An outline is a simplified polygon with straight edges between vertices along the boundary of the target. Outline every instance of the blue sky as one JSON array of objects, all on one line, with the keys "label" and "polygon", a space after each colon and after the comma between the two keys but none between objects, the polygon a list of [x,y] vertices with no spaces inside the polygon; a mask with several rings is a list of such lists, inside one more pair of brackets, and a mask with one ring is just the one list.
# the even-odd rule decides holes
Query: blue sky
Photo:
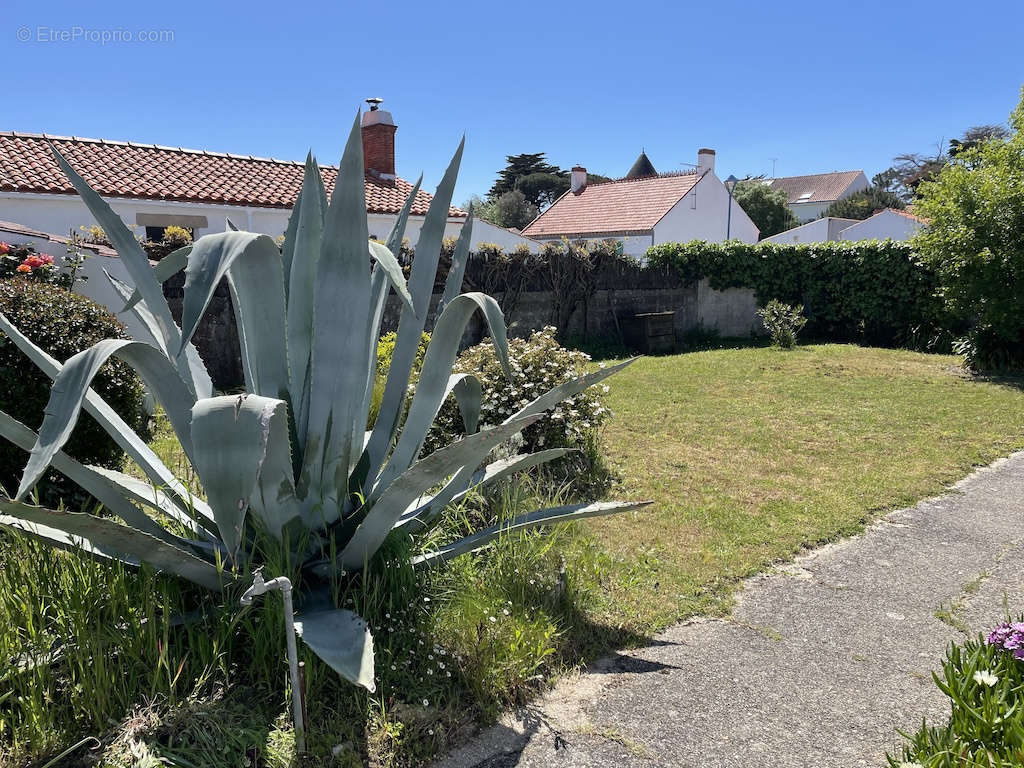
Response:
[{"label": "blue sky", "polygon": [[[455,200],[486,192],[506,154],[543,151],[559,166],[582,164],[594,172],[623,176],[643,146],[659,171],[682,170],[702,145],[717,149],[719,176],[770,173],[775,157],[777,176],[858,168],[874,174],[900,152],[929,150],[975,124],[1006,121],[1024,83],[1024,3],[870,2],[614,2],[514,2],[465,4],[420,2],[224,3],[75,3],[5,0],[0,39],[4,39],[4,106],[0,129],[120,139],[300,160],[310,146],[323,162],[336,162],[355,111],[367,96],[381,96],[397,121],[397,173],[412,180],[422,170],[431,189],[464,131],[468,145]],[[98,42],[103,30],[171,30],[173,42]]]}]

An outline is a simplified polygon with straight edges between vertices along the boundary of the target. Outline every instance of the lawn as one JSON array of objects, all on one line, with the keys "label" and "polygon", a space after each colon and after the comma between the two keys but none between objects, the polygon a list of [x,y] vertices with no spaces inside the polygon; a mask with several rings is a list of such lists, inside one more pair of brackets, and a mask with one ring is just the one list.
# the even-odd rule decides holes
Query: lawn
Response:
[{"label": "lawn", "polygon": [[[556,676],[615,647],[644,642],[651,632],[695,613],[721,613],[741,580],[818,543],[855,533],[881,513],[936,493],[977,466],[1024,446],[1024,390],[1014,385],[965,377],[956,358],[828,344],[787,352],[766,348],[721,350],[642,359],[610,380],[606,403],[615,413],[602,433],[608,463],[619,479],[607,498],[653,498],[655,505],[637,513],[500,541],[493,550],[417,577],[378,558],[369,579],[356,579],[340,599],[368,618],[375,631],[378,691],[371,697],[341,682],[308,653],[310,743],[318,757],[307,765],[415,765],[462,740],[508,705],[523,703]],[[0,552],[0,621],[27,629],[9,649],[0,635],[0,655],[18,656],[25,642],[47,649],[55,637],[65,639],[66,671],[36,667],[19,685],[14,716],[0,706],[0,765],[51,755],[88,733],[103,736],[103,760],[125,766],[144,752],[154,760],[228,767],[249,751],[274,768],[288,765],[293,751],[278,603],[268,599],[252,614],[219,605],[203,622],[175,624],[196,598],[172,579],[105,566],[27,546]],[[491,497],[451,510],[438,535],[458,535],[487,518],[562,502],[571,489],[554,494],[546,476],[510,482]],[[164,423],[150,443],[170,467],[187,475],[180,449]],[[76,703],[60,694],[69,686],[77,690]],[[339,745],[345,749],[337,762],[327,755]]]},{"label": "lawn", "polygon": [[822,345],[783,351],[771,348],[721,350],[641,359],[613,379],[607,403],[615,414],[603,434],[609,460],[623,482],[618,495],[656,500],[656,506],[627,516],[587,524],[601,546],[614,558],[614,578],[602,610],[602,620],[646,632],[698,612],[723,611],[738,581],[814,545],[855,533],[881,513],[938,493],[976,467],[1024,446],[1024,393],[1017,384],[979,381],[963,375],[958,358],[843,345]]}]

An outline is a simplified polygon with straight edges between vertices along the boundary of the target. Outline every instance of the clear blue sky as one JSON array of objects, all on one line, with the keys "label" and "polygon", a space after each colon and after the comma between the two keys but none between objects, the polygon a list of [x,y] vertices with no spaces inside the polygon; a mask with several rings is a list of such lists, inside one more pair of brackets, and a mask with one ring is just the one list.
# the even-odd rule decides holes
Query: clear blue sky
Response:
[{"label": "clear blue sky", "polygon": [[[300,160],[310,146],[323,162],[336,163],[353,116],[365,97],[380,95],[397,120],[397,173],[412,180],[421,170],[432,189],[463,132],[468,136],[457,201],[486,192],[506,154],[543,151],[559,166],[582,164],[594,172],[622,176],[644,146],[659,171],[681,170],[703,145],[717,149],[719,176],[770,173],[774,157],[778,176],[856,168],[875,174],[900,152],[927,151],[973,124],[1004,122],[1024,83],[1024,4],[1016,0],[972,5],[961,2],[704,2],[478,2],[470,4],[419,2],[226,3],[60,2],[5,0],[0,36],[4,57],[2,129],[111,138]],[[104,30],[171,30],[171,42],[60,41],[77,26],[94,38]]]}]

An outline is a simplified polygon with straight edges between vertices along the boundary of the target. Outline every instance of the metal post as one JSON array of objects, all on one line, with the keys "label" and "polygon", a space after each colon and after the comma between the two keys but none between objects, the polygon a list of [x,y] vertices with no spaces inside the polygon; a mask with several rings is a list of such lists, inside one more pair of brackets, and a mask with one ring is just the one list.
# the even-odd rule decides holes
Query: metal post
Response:
[{"label": "metal post", "polygon": [[727,227],[726,240],[728,241],[731,237],[731,214],[733,195],[736,185],[739,181],[734,175],[730,174],[730,176],[725,180],[724,184],[727,188],[728,194]]},{"label": "metal post", "polygon": [[284,606],[284,616],[293,706],[293,719],[295,731],[296,749],[299,754],[305,753],[305,737],[303,703],[295,637],[291,581],[286,577],[282,576],[269,581],[264,581],[261,570],[257,568],[253,583],[240,599],[241,605],[252,605],[253,598],[273,590],[281,590]]}]

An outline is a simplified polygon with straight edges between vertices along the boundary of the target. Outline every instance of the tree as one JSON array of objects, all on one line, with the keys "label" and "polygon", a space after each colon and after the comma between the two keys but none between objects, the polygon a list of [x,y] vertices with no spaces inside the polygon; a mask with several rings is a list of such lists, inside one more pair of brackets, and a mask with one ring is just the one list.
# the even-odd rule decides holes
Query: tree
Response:
[{"label": "tree", "polygon": [[734,199],[759,228],[761,238],[774,235],[799,225],[799,221],[789,208],[786,194],[780,190],[773,189],[760,178],[743,179],[735,186]]},{"label": "tree", "polygon": [[475,217],[489,222],[494,224],[499,225],[497,207],[495,201],[482,199],[479,195],[473,194],[461,206],[463,210],[468,210],[472,208]]},{"label": "tree", "polygon": [[955,139],[950,141],[949,156],[955,157],[968,150],[976,148],[986,141],[993,139],[1001,141],[1005,141],[1010,137],[1010,133],[1005,126],[994,124],[969,127],[960,140]]},{"label": "tree", "polygon": [[567,175],[537,172],[519,178],[514,189],[521,191],[527,200],[538,208],[545,208],[570,189],[570,181]]},{"label": "tree", "polygon": [[845,198],[833,202],[823,213],[823,217],[835,217],[864,220],[880,209],[889,208],[903,209],[907,206],[903,199],[895,193],[877,186],[870,186]]},{"label": "tree", "polygon": [[914,245],[923,260],[936,270],[946,307],[968,328],[958,347],[966,356],[966,363],[976,371],[1024,367],[1024,183],[1024,90],[1021,101],[1010,118],[1011,131],[1005,140],[995,136],[958,151],[934,181],[921,185],[915,210],[930,222],[915,238]]},{"label": "tree", "polygon": [[[521,179],[536,174],[541,174],[565,179],[566,188],[568,188],[568,173],[554,165],[549,164],[545,158],[545,153],[522,153],[524,154],[506,156],[507,166],[498,172],[498,178],[489,191],[488,198],[495,201],[504,194],[517,188]],[[525,196],[535,205],[540,206],[539,200],[532,199],[524,192]]]},{"label": "tree", "polygon": [[494,218],[491,222],[498,226],[522,229],[536,218],[539,212],[538,207],[529,201],[520,190],[516,189],[503,194],[494,201]]}]

